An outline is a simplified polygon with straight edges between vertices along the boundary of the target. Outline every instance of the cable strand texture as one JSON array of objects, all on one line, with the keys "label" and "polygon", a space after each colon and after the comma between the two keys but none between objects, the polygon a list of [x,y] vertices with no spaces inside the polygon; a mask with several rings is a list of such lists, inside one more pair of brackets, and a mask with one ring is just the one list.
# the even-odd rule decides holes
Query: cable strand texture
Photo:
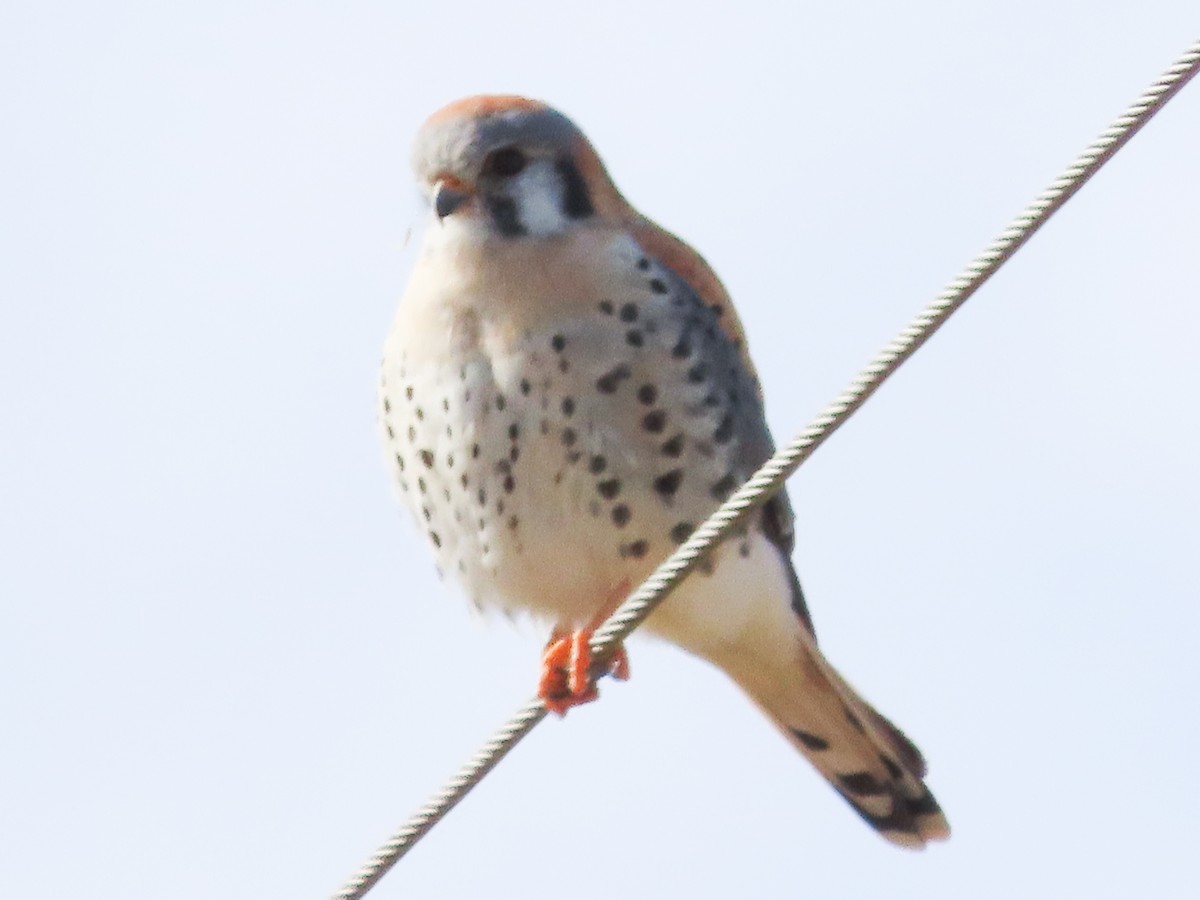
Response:
[{"label": "cable strand texture", "polygon": [[[788,477],[874,393],[883,382],[927,340],[970,297],[1200,70],[1200,42],[1196,41],[1151,86],[1094,141],[913,319],[798,436],[774,455],[631,594],[591,638],[592,651],[600,664],[624,640],[711,550],[754,511],[780,489]],[[332,900],[359,900],[525,736],[548,714],[539,699],[534,698],[494,735],[431,800],[419,809],[334,896]]]}]

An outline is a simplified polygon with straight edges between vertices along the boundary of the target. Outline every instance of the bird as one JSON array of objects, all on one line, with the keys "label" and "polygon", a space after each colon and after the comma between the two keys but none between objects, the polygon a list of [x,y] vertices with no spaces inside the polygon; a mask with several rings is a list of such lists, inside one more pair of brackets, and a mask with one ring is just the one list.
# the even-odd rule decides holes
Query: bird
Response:
[{"label": "bird", "polygon": [[[608,661],[591,661],[587,637],[646,576],[774,452],[759,380],[731,297],[707,262],[686,243],[640,214],[620,193],[592,145],[571,119],[542,101],[511,95],[480,95],[458,100],[433,113],[419,129],[411,158],[416,180],[432,211],[383,351],[378,410],[389,469],[437,560],[478,609],[526,615],[551,626],[537,690],[547,708],[559,714],[597,697],[593,666],[627,678],[628,660],[623,649]],[[853,689],[819,650],[813,623],[792,562],[795,517],[786,494],[780,491],[649,616],[643,628],[723,670],[865,821],[894,845],[918,849],[949,836],[948,822],[925,782],[926,764],[915,744]]]}]

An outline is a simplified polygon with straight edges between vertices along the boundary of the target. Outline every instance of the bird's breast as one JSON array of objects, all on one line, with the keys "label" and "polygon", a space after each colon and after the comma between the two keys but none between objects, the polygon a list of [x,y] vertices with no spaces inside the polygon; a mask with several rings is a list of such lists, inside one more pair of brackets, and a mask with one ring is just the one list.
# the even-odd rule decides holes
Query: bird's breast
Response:
[{"label": "bird's breast", "polygon": [[627,253],[595,254],[562,269],[545,259],[524,271],[503,267],[447,277],[415,275],[385,351],[381,400],[388,451],[401,491],[438,556],[439,567],[459,580],[477,604],[524,609],[564,623],[586,623],[618,584],[639,581],[729,493],[768,450],[754,383],[712,315],[684,284],[634,248]]}]

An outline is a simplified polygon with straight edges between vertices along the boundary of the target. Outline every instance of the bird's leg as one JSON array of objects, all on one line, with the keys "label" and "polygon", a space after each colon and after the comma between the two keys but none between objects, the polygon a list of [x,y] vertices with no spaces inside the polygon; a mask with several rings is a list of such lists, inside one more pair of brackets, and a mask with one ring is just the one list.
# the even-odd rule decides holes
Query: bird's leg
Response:
[{"label": "bird's leg", "polygon": [[[603,606],[585,627],[572,632],[562,626],[555,627],[547,644],[542,661],[542,671],[538,687],[538,695],[549,710],[561,716],[570,708],[595,700],[598,696],[592,673],[593,663],[590,640],[594,632],[615,610],[629,593],[630,585],[626,579],[609,596]],[[628,658],[623,645],[619,645],[606,663],[605,671],[596,674],[610,674],[621,681],[629,678]]]}]

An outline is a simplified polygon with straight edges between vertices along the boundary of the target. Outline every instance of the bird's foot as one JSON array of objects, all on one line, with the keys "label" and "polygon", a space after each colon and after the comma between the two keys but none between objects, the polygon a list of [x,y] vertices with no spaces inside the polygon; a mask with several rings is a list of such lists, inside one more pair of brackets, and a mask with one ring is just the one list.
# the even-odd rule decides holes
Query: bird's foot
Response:
[{"label": "bird's foot", "polygon": [[[592,672],[593,660],[590,643],[594,628],[590,627],[567,634],[555,633],[547,645],[542,662],[542,672],[538,686],[538,694],[547,709],[562,717],[570,708],[594,701],[599,695]],[[627,680],[629,676],[629,662],[623,646],[619,646],[596,677],[607,673],[620,680]]]}]

